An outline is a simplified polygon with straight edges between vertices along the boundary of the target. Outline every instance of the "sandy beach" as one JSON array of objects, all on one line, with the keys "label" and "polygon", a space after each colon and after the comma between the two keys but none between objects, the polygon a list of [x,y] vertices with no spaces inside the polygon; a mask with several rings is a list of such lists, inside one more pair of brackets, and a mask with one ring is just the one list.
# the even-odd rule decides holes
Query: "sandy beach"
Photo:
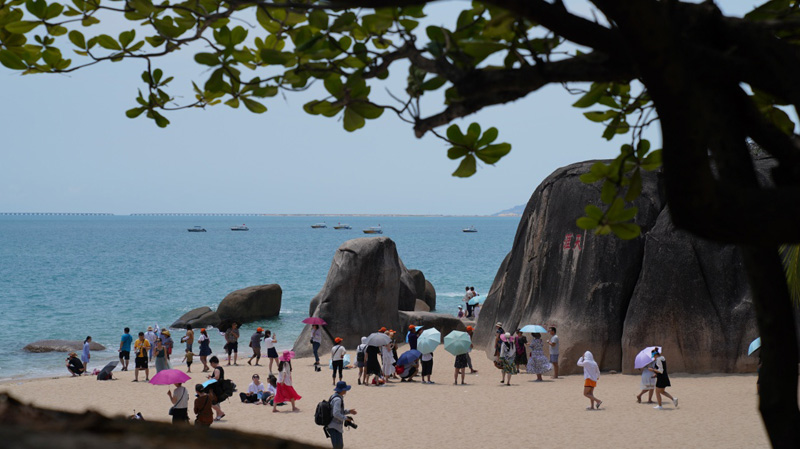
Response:
[{"label": "sandy beach", "polygon": [[[770,447],[758,411],[754,375],[670,375],[673,387],[667,390],[680,399],[678,410],[666,401],[663,411],[654,410],[651,404],[637,404],[634,396],[638,391],[640,376],[602,373],[595,395],[605,402],[601,410],[586,411],[589,400],[582,396],[583,376],[574,375],[551,381],[547,374],[544,382],[534,382],[535,375],[514,375],[511,386],[500,385],[500,372],[479,352],[472,359],[478,374],[467,374],[466,385],[453,385],[453,357],[440,347],[435,351],[433,377],[434,385],[394,382],[382,387],[354,385],[345,398],[347,408],[356,408],[358,429],[344,431],[345,447],[366,449],[403,443],[423,447],[566,447],[623,448],[665,444],[670,447],[751,448]],[[167,386],[154,386],[144,382],[132,383],[133,372],[117,372],[114,381],[98,382],[94,376],[76,378],[64,377],[7,382],[0,385],[0,390],[21,400],[38,406],[76,412],[93,410],[109,416],[130,415],[135,410],[149,420],[170,421]],[[280,413],[272,413],[271,407],[240,403],[237,395],[222,404],[226,417],[212,426],[274,435],[330,447],[321,427],[314,425],[313,416],[317,402],[332,395],[330,371],[313,372],[313,359],[294,360],[294,386],[303,399],[296,404],[302,411],[292,414],[289,406],[279,407]],[[226,376],[235,382],[239,392],[246,391],[254,372],[267,379],[267,367],[251,367],[240,359],[239,366],[226,367]],[[189,388],[206,379],[199,362],[195,362]],[[344,380],[356,384],[357,370],[345,370]]]}]

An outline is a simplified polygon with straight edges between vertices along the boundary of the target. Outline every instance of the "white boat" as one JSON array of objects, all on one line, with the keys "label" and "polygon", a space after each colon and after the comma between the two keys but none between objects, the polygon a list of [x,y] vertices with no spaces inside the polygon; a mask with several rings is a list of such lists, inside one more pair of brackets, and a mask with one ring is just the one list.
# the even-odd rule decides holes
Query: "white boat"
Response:
[{"label": "white boat", "polygon": [[323,223],[317,223],[310,226],[314,229],[327,228],[327,226],[325,222],[321,222]]},{"label": "white boat", "polygon": [[338,223],[337,225],[333,227],[336,230],[348,229],[347,230],[352,229],[351,225]]},{"label": "white boat", "polygon": [[188,231],[189,232],[208,232],[203,227],[199,226],[194,226],[193,228],[189,228]]},{"label": "white boat", "polygon": [[368,234],[382,234],[382,229],[380,225],[371,227],[362,230],[363,233]]},{"label": "white boat", "polygon": [[478,232],[476,228],[474,226],[470,226],[470,227],[462,229],[462,232],[469,233],[474,233]]},{"label": "white boat", "polygon": [[250,229],[244,224],[240,225],[242,226],[234,226],[230,228],[233,231],[247,231]]}]

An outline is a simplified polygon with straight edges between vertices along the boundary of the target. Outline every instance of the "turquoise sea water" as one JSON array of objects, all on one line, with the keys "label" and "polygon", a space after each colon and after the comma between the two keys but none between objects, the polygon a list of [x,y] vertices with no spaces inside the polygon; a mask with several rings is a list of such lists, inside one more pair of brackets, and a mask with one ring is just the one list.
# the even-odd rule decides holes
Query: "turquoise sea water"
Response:
[{"label": "turquoise sea water", "polygon": [[[90,370],[116,358],[121,330],[127,326],[134,334],[152,324],[167,326],[188,310],[205,305],[214,309],[228,292],[253,285],[279,283],[283,291],[281,317],[244,325],[242,335],[248,335],[259,325],[277,332],[280,348],[290,347],[304,325],[299,321],[307,316],[309,301],[323,287],[335,250],[346,240],[365,236],[360,229],[381,224],[385,235],[396,242],[400,257],[409,269],[421,269],[437,290],[437,312],[454,313],[467,284],[485,296],[499,266],[512,244],[519,218],[497,217],[388,217],[86,216],[0,216],[0,379],[32,377],[66,374],[61,353],[30,354],[21,350],[28,343],[42,339],[82,340],[88,335],[109,349],[93,352]],[[223,338],[211,332],[212,349],[220,352]],[[229,227],[245,223],[251,229],[246,232],[232,232]],[[186,229],[201,224],[209,232],[189,233]],[[351,224],[352,230],[331,229],[338,222]],[[326,221],[328,229],[310,229],[311,224]],[[478,233],[464,233],[460,230],[474,224]]]}]

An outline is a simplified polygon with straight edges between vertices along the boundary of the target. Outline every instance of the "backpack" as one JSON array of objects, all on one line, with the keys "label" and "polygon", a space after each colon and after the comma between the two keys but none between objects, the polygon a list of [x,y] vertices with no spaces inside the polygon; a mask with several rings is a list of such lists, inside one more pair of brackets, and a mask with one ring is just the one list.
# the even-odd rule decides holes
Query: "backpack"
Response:
[{"label": "backpack", "polygon": [[336,395],[332,395],[328,400],[324,400],[318,403],[316,409],[314,416],[314,420],[316,425],[327,427],[331,423],[333,418],[332,405],[331,403],[333,398]]}]

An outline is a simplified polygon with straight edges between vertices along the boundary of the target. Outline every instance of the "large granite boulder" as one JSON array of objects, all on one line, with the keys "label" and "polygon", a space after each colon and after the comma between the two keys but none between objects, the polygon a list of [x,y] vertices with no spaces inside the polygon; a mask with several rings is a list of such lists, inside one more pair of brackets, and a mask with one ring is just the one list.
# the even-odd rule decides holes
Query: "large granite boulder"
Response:
[{"label": "large granite boulder", "polygon": [[431,282],[426,279],[425,282],[425,293],[424,300],[431,310],[436,310],[436,292],[434,287]]},{"label": "large granite boulder", "polygon": [[[331,347],[331,336],[342,337],[347,348],[355,348],[360,342],[360,338],[385,327],[398,330],[400,325],[398,310],[413,311],[416,301],[413,279],[398,256],[395,243],[387,237],[351,239],[342,244],[336,252],[324,285],[310,303],[309,314],[324,319],[327,323],[322,348],[323,353]],[[301,356],[311,355],[310,336],[310,326],[306,326],[294,344],[294,351]]]},{"label": "large granite boulder", "polygon": [[425,282],[426,280],[423,272],[415,269],[410,269],[409,273],[412,278],[414,289],[416,299],[424,299],[425,291]]},{"label": "large granite boulder", "polygon": [[234,321],[240,323],[247,323],[278,316],[280,312],[282,292],[281,287],[277,284],[268,284],[266,285],[252,286],[232,292],[226,296],[218,306],[216,313],[222,321]]},{"label": "large granite boulder", "polygon": [[414,311],[417,312],[430,312],[430,307],[424,301],[420,299],[416,299],[416,303]]},{"label": "large granite boulder", "polygon": [[[644,173],[642,196],[634,203],[639,211],[635,221],[642,229],[642,236],[625,242],[613,236],[597,236],[576,227],[575,222],[587,204],[599,204],[600,186],[584,184],[578,179],[595,161],[575,164],[556,170],[534,192],[521,219],[511,251],[502,263],[480,314],[475,341],[486,349],[487,356],[493,356],[493,325],[499,320],[508,331],[527,323],[557,326],[560,339],[560,372],[567,374],[581,372],[575,361],[587,350],[592,351],[602,370],[633,372],[633,359],[640,350],[649,345],[662,345],[672,372],[754,372],[756,359],[746,355],[748,345],[756,336],[757,329],[745,272],[739,252],[735,247],[715,244],[674,230],[657,173]],[[755,163],[763,179],[773,162],[763,157]]]},{"label": "large granite boulder", "polygon": [[210,326],[218,327],[221,321],[218,315],[208,307],[201,307],[192,310],[184,314],[180,318],[170,325],[170,328],[181,328],[185,329],[190,324],[194,329]]},{"label": "large granite boulder", "polygon": [[[83,350],[83,341],[61,340],[39,340],[26,345],[23,350],[34,353],[57,352],[79,352]],[[105,346],[93,341],[90,344],[90,351],[101,351],[106,349]]]},{"label": "large granite boulder", "polygon": [[463,320],[448,314],[444,314],[425,312],[400,312],[400,328],[398,340],[405,341],[405,335],[410,325],[420,326],[421,324],[425,328],[435,328],[441,333],[442,339],[449,333],[454,330],[462,331],[466,331],[466,325]]}]

